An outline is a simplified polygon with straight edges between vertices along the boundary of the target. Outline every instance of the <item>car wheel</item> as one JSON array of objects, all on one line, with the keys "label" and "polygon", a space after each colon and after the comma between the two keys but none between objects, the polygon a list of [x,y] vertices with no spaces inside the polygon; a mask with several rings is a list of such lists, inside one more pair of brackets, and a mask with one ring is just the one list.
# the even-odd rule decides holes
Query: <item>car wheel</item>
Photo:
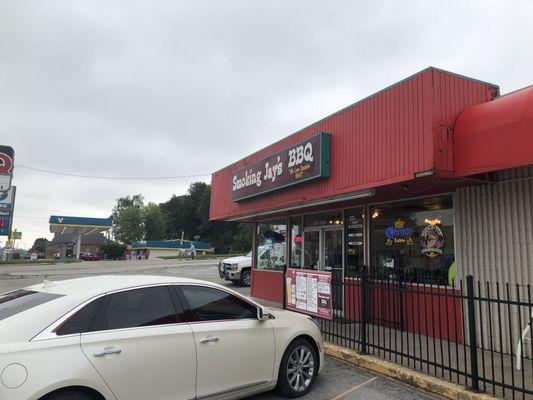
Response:
[{"label": "car wheel", "polygon": [[67,390],[68,391],[63,391],[58,393],[47,395],[49,396],[44,397],[44,400],[95,400],[94,398],[82,392],[77,391]]},{"label": "car wheel", "polygon": [[310,390],[313,384],[317,374],[318,360],[316,352],[312,345],[306,339],[297,339],[291,343],[285,352],[282,359],[278,376],[277,390],[283,395],[287,397],[294,398],[300,397],[306,395]]},{"label": "car wheel", "polygon": [[251,271],[247,270],[246,270],[242,272],[241,275],[240,281],[241,285],[249,287],[251,284]]}]

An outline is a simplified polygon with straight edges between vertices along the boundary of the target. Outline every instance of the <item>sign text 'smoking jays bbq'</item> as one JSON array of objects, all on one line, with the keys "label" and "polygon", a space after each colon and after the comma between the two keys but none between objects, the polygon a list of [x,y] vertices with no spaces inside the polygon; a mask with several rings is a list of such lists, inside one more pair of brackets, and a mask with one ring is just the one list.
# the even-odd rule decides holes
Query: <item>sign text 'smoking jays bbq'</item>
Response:
[{"label": "sign text 'smoking jays bbq'", "polygon": [[331,134],[321,133],[291,146],[268,157],[232,172],[232,201],[238,201],[312,180],[322,178],[330,178],[330,146]]}]

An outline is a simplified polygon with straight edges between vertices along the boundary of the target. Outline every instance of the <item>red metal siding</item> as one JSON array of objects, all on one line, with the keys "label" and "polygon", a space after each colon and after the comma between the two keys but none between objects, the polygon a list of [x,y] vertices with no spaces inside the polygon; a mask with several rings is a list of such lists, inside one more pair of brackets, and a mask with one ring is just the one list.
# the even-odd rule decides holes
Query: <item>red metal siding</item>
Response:
[{"label": "red metal siding", "polygon": [[[406,285],[407,291],[391,290],[396,285],[392,284],[386,290],[380,287],[369,289],[368,312],[368,318],[376,324],[383,325],[400,326],[408,332],[420,333],[427,336],[462,343],[463,339],[461,330],[455,329],[462,326],[462,312],[461,301],[457,296],[461,296],[461,291],[452,289],[434,288],[414,285]],[[346,283],[344,294],[345,316],[354,320],[360,320],[361,305],[360,301],[361,293],[359,282],[352,284]],[[345,279],[345,283],[350,281]]]},{"label": "red metal siding", "polygon": [[435,70],[433,75],[434,91],[434,106],[433,125],[435,145],[434,150],[435,169],[442,171],[454,172],[454,134],[453,129],[457,118],[460,112],[470,106],[490,101],[499,94],[498,88],[485,85],[481,85],[476,81],[466,79],[462,77],[439,70]]},{"label": "red metal siding", "polygon": [[[352,192],[413,179],[415,173],[432,169],[437,166],[447,171],[453,163],[447,148],[442,149],[449,141],[443,144],[439,125],[451,126],[463,104],[479,103],[487,100],[494,90],[494,86],[467,79],[438,70],[429,68],[399,83],[357,103],[213,174],[212,179],[211,219],[227,219],[266,210],[290,206]],[[231,185],[232,171],[320,132],[331,132],[331,178],[295,187],[237,203],[231,201]],[[435,110],[438,104],[439,112]]]},{"label": "red metal siding", "polygon": [[251,296],[281,303],[283,302],[283,274],[278,272],[265,271],[254,269],[253,268],[252,273]]}]

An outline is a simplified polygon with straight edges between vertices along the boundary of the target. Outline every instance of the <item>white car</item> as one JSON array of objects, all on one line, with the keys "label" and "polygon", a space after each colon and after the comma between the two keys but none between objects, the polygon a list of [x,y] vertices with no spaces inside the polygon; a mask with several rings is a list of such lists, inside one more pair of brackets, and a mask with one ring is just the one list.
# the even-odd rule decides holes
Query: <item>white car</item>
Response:
[{"label": "white car", "polygon": [[100,276],[55,282],[48,282],[0,295],[0,400],[152,400],[237,399],[276,388],[287,397],[297,397],[307,394],[324,364],[323,340],[318,326],[309,317],[288,311],[268,309],[222,286],[207,282],[182,278],[149,276]]}]

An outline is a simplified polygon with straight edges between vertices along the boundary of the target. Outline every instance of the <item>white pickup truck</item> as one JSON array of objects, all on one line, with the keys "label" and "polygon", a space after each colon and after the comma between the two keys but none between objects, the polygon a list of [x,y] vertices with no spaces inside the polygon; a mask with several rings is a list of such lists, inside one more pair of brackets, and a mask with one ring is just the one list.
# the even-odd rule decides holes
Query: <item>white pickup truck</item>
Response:
[{"label": "white pickup truck", "polygon": [[[248,255],[228,258],[220,261],[218,266],[220,278],[240,284],[244,286],[250,286],[251,282],[252,251],[247,254]],[[283,266],[285,263],[285,243],[275,244],[273,248],[264,246],[258,246],[258,263],[260,266],[264,264],[279,266]]]}]

